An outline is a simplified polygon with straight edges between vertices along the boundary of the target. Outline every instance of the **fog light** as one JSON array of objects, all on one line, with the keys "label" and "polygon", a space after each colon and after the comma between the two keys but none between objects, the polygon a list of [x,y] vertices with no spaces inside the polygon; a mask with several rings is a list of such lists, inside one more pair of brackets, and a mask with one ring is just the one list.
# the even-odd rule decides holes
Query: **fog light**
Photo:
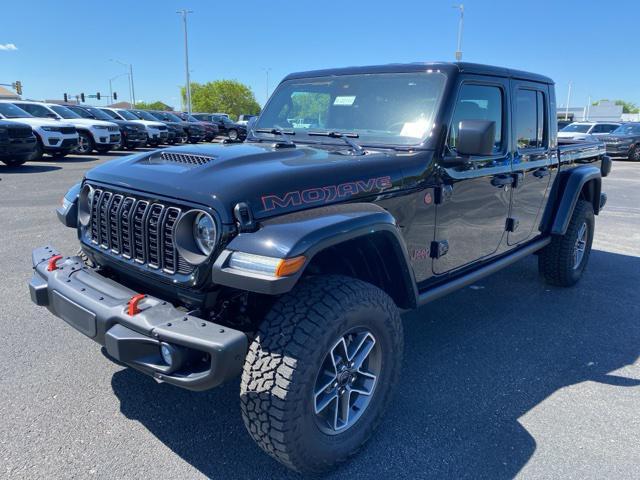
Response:
[{"label": "fog light", "polygon": [[161,343],[160,350],[161,355],[163,360],[169,367],[173,366],[175,350],[174,347],[166,343]]}]

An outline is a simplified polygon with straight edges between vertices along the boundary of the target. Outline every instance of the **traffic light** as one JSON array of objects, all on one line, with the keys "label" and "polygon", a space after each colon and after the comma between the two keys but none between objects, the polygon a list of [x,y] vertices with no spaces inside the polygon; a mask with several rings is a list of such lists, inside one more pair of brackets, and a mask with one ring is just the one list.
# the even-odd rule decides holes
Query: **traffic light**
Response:
[{"label": "traffic light", "polygon": [[100,92],[97,92],[96,97],[97,100],[100,100],[101,98]]},{"label": "traffic light", "polygon": [[82,93],[80,95],[81,102],[84,103],[85,101],[85,95],[86,94]]},{"label": "traffic light", "polygon": [[22,95],[22,85],[21,81],[17,81],[13,84],[17,94],[20,95]]},{"label": "traffic light", "polygon": [[68,103],[68,97],[67,93],[64,93],[63,98],[64,96],[64,102],[67,103]]},{"label": "traffic light", "polygon": [[114,101],[117,100],[117,92],[113,92],[113,99]]}]

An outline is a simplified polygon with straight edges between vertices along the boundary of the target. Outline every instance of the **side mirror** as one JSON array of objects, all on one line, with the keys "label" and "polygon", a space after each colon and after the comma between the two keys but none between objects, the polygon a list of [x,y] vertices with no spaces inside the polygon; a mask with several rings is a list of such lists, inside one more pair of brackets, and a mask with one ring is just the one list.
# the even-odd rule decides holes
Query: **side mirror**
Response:
[{"label": "side mirror", "polygon": [[490,155],[493,153],[495,137],[496,125],[496,121],[478,120],[464,120],[459,123],[458,138],[456,149],[459,155],[464,156],[475,156]]}]

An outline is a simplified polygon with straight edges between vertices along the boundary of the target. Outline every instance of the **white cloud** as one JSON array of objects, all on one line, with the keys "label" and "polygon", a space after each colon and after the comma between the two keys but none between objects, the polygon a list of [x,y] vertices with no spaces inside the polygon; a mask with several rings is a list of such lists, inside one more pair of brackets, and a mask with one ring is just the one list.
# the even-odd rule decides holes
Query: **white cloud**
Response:
[{"label": "white cloud", "polygon": [[4,44],[0,44],[0,51],[13,51],[18,50],[18,49],[15,44],[11,43],[8,43]]}]

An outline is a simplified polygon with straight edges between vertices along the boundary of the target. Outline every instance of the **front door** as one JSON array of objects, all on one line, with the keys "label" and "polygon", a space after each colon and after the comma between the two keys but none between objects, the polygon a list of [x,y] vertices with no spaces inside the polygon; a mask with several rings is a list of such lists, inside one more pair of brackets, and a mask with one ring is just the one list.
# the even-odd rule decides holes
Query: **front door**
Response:
[{"label": "front door", "polygon": [[513,81],[513,123],[512,127],[515,150],[513,160],[513,172],[517,177],[516,187],[512,192],[511,216],[513,220],[514,230],[508,233],[508,244],[513,245],[527,240],[536,234],[545,195],[550,182],[552,155],[549,139],[549,128],[550,122],[548,104],[548,92],[546,85]]},{"label": "front door", "polygon": [[457,130],[460,122],[466,120],[488,120],[496,122],[496,130],[493,154],[487,156],[471,157],[462,165],[453,167],[441,166],[444,195],[436,208],[436,242],[447,242],[448,252],[433,260],[433,270],[435,274],[442,274],[465,266],[479,259],[490,256],[496,252],[502,241],[509,209],[511,181],[510,125],[505,121],[509,105],[509,80],[494,79],[488,81],[481,76],[466,76],[459,88],[450,124],[445,155],[456,155]]}]

